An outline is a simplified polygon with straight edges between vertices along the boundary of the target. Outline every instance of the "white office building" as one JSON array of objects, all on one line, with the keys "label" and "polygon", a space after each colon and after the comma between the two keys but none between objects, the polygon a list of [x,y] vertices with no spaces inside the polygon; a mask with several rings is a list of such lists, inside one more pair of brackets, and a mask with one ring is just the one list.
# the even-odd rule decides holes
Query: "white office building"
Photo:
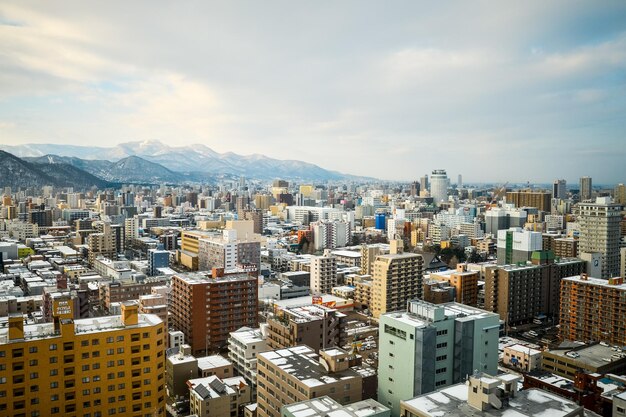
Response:
[{"label": "white office building", "polygon": [[449,180],[445,170],[434,170],[432,173],[430,183],[430,193],[433,198],[433,202],[437,205],[448,200],[448,194]]}]

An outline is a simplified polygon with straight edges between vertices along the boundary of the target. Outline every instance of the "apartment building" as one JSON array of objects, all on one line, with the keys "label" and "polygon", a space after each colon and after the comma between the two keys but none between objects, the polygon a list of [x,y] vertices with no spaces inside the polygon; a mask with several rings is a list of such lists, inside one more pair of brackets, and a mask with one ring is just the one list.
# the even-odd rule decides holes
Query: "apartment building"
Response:
[{"label": "apartment building", "polygon": [[584,271],[586,263],[578,259],[561,259],[555,262],[551,259],[550,252],[534,252],[533,257],[533,263],[514,265],[489,266],[485,268],[485,295],[484,308],[499,314],[501,319],[509,325],[531,321],[538,315],[545,315],[556,318],[559,312],[560,282],[562,278],[578,274]]},{"label": "apartment building", "polygon": [[624,326],[626,313],[626,285],[623,278],[612,278],[608,280],[588,277],[585,273],[565,278],[561,281],[560,337],[564,339],[584,341],[593,341],[604,342],[614,345],[626,346],[626,327]]},{"label": "apartment building", "polygon": [[247,327],[242,328],[230,333],[229,344],[229,357],[238,373],[245,378],[248,383],[253,389],[253,397],[255,395],[257,380],[257,354],[265,351],[270,350],[266,338],[260,330]]},{"label": "apartment building", "polygon": [[622,218],[621,210],[622,206],[618,204],[613,204],[610,197],[597,197],[595,203],[579,203],[577,217],[577,221],[580,227],[579,243],[578,244],[580,253],[586,252],[589,253],[597,252],[601,253],[601,274],[598,278],[607,278],[620,276],[620,240],[621,236],[620,227],[620,222]]},{"label": "apartment building", "polygon": [[170,310],[172,328],[183,332],[187,343],[192,347],[192,353],[196,355],[211,350],[224,349],[227,344],[229,333],[245,326],[254,327],[258,326],[258,280],[255,274],[240,269],[228,271],[221,269],[214,269],[211,274],[201,273],[178,274],[173,276],[171,282],[172,289]]},{"label": "apartment building", "polygon": [[288,307],[278,310],[276,314],[267,320],[267,343],[270,349],[277,349],[291,347],[303,344],[308,346],[316,351],[334,346],[340,345],[340,337],[345,326],[346,318],[345,314],[321,305],[308,305],[296,307]]},{"label": "apartment building", "polygon": [[331,255],[329,251],[325,251],[324,256],[316,256],[311,258],[310,267],[310,273],[311,279],[310,284],[312,293],[317,295],[326,294],[330,294],[333,287],[337,285],[337,268],[336,259]]},{"label": "apartment building", "polygon": [[121,305],[123,315],[71,320],[71,306],[59,304],[55,313],[54,322],[34,325],[24,325],[22,314],[9,316],[9,326],[0,330],[0,416],[48,416],[52,415],[75,416],[94,415],[165,416],[164,346],[165,338],[164,325],[157,316],[138,314],[137,303],[126,302]]},{"label": "apartment building", "polygon": [[552,196],[550,192],[544,191],[519,190],[517,191],[506,192],[506,199],[507,203],[513,203],[517,208],[526,207],[534,207],[542,211],[547,212],[551,212],[551,202]]},{"label": "apartment building", "polygon": [[281,408],[285,405],[320,397],[327,396],[342,404],[346,404],[362,400],[363,380],[365,375],[370,375],[351,368],[355,360],[346,352],[340,349],[334,348],[325,351],[321,351],[319,355],[312,349],[307,346],[302,345],[294,347],[266,352],[258,354],[258,363],[257,416],[262,417],[281,417]]},{"label": "apartment building", "polygon": [[446,282],[455,289],[455,296],[454,301],[471,306],[477,306],[479,271],[467,271],[467,264],[458,264],[455,270],[451,270],[440,272],[430,274],[430,279]]},{"label": "apartment building", "polygon": [[341,404],[329,397],[325,396],[318,398],[304,401],[284,406],[281,412],[282,417],[298,417],[304,414],[308,417],[323,417],[330,416],[353,417],[390,417],[390,410],[386,407],[372,399],[368,399],[345,405]]},{"label": "apartment building", "polygon": [[390,255],[378,255],[374,263],[373,270],[372,303],[370,309],[374,317],[378,318],[381,314],[392,311],[404,310],[409,300],[422,297],[423,276],[425,267],[422,255],[411,253],[399,253],[393,250]]}]

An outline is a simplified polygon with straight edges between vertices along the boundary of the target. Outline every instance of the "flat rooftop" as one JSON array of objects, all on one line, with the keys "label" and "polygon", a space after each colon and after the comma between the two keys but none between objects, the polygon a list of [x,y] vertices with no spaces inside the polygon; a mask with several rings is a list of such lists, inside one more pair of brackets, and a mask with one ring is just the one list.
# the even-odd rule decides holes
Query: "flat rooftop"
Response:
[{"label": "flat rooftop", "polygon": [[232,363],[227,359],[220,355],[212,355],[204,357],[197,358],[198,362],[198,368],[201,370],[223,367],[232,366]]},{"label": "flat rooftop", "polygon": [[[140,327],[149,327],[157,325],[163,321],[157,316],[150,314],[138,314],[138,325],[124,326],[121,316],[108,316],[73,320],[76,335],[88,333],[98,333],[106,331],[112,331],[124,328]],[[31,339],[51,337],[60,337],[59,333],[55,332],[53,323],[41,323],[43,324],[24,325],[24,339],[28,340]],[[0,328],[0,344],[9,343],[8,334],[8,327]]]},{"label": "flat rooftop", "polygon": [[[589,366],[597,368],[617,361],[626,362],[626,358],[613,358],[612,355],[622,353],[612,349],[612,347],[599,344],[592,345],[570,349],[553,349],[545,351],[544,354],[548,354],[567,359],[568,362],[573,362],[577,364]],[[574,358],[567,356],[567,352],[574,352],[581,356]]]},{"label": "flat rooftop", "polygon": [[246,272],[237,270],[237,272],[229,274],[229,271],[225,272],[229,275],[216,278],[212,278],[210,274],[198,272],[192,273],[178,274],[174,275],[179,278],[188,284],[192,285],[195,284],[200,284],[222,282],[237,281],[241,281],[253,279],[257,278],[251,275]]},{"label": "flat rooftop", "polygon": [[543,390],[531,389],[517,392],[514,398],[510,399],[509,404],[501,409],[491,409],[483,411],[474,408],[467,404],[468,396],[468,384],[460,383],[429,394],[423,395],[407,401],[402,401],[402,404],[432,416],[489,417],[564,417],[581,408],[574,402]]},{"label": "flat rooftop", "polygon": [[293,404],[285,405],[283,410],[297,417],[367,417],[371,415],[389,411],[389,409],[376,401],[372,399],[368,399],[343,406],[328,396],[321,397]]},{"label": "flat rooftop", "polygon": [[580,275],[575,276],[563,278],[563,280],[581,283],[591,285],[612,288],[622,291],[626,291],[626,283],[622,284],[609,284],[609,280],[589,277],[585,280],[582,279]]},{"label": "flat rooftop", "polygon": [[243,327],[238,330],[230,333],[230,336],[234,339],[239,341],[244,344],[261,342],[265,340],[259,328],[255,329],[247,327]]},{"label": "flat rooftop", "polygon": [[319,360],[319,355],[309,347],[304,345],[294,347],[259,353],[257,357],[271,363],[288,374],[294,377],[309,387],[313,387],[336,382],[343,380],[350,380],[359,377],[359,373],[352,369],[348,369],[340,372],[329,373]]}]

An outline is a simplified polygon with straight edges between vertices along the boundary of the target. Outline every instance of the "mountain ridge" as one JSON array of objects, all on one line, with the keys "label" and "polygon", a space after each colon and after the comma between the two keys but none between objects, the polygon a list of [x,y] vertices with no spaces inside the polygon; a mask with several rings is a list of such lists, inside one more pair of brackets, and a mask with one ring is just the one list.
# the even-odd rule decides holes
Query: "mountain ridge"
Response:
[{"label": "mountain ridge", "polygon": [[268,157],[262,154],[240,155],[232,152],[220,153],[203,144],[180,146],[170,146],[158,140],[125,142],[112,147],[93,147],[73,145],[43,144],[31,144],[11,146],[0,144],[0,148],[12,153],[19,157],[42,157],[48,155],[58,155],[90,161],[95,160],[115,162],[130,156],[137,156],[147,161],[161,165],[173,172],[183,174],[190,178],[189,173],[197,172],[213,175],[224,175],[245,176],[250,178],[267,179],[281,178],[305,180],[374,180],[374,178],[355,176],[325,169],[313,164],[297,160],[282,160]]}]

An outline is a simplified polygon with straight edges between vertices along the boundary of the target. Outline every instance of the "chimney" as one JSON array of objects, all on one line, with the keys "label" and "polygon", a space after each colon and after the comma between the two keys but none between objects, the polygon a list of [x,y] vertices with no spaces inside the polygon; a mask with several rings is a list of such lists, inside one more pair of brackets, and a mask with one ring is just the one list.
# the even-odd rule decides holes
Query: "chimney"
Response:
[{"label": "chimney", "polygon": [[23,315],[19,313],[13,313],[9,315],[9,340],[24,339],[24,330]]}]

